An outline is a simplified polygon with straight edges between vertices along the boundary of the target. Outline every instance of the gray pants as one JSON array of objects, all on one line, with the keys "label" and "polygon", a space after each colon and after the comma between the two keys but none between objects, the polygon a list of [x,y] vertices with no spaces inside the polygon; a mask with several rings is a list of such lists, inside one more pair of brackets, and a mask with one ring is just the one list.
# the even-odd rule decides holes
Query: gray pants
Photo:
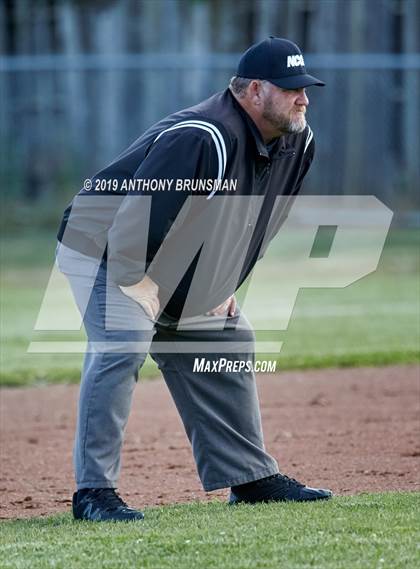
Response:
[{"label": "gray pants", "polygon": [[[57,249],[57,265],[67,277],[83,319],[88,338],[88,349],[85,356],[81,383],[74,451],[74,463],[77,488],[117,487],[123,438],[138,374],[148,352],[158,364],[179,412],[192,447],[194,457],[203,487],[206,491],[238,485],[278,473],[278,464],[264,449],[259,406],[254,374],[249,371],[193,372],[195,358],[217,361],[222,357],[235,361],[254,361],[254,334],[245,317],[238,311],[236,315],[227,319],[224,329],[208,329],[205,324],[202,329],[178,330],[176,321],[164,314],[155,323],[150,319],[140,305],[123,294],[119,288],[106,280],[105,265],[60,245]],[[200,342],[204,346],[216,342],[240,344],[242,351],[231,353],[199,353]],[[105,303],[114,320],[110,330],[105,315]],[[197,342],[197,352],[186,352],[182,347]],[[128,321],[135,324],[128,332],[123,324]],[[161,346],[172,346],[167,354]],[[203,323],[209,322],[209,317],[203,316]]]}]

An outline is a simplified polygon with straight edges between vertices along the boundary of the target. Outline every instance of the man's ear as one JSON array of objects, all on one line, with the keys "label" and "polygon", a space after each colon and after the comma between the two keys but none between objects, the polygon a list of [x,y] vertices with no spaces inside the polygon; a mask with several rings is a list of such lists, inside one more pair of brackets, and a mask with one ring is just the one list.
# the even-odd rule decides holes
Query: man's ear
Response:
[{"label": "man's ear", "polygon": [[249,87],[251,98],[252,103],[257,106],[261,105],[262,103],[262,83],[256,80],[252,80],[249,86]]}]

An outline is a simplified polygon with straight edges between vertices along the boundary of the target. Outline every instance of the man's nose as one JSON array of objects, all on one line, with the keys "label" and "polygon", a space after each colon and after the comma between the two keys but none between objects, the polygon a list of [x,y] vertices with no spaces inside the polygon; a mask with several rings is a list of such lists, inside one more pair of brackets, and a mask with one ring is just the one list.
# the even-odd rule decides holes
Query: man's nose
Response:
[{"label": "man's nose", "polygon": [[299,90],[298,98],[296,100],[296,104],[308,106],[309,104],[309,100],[305,90],[305,88],[303,88]]}]

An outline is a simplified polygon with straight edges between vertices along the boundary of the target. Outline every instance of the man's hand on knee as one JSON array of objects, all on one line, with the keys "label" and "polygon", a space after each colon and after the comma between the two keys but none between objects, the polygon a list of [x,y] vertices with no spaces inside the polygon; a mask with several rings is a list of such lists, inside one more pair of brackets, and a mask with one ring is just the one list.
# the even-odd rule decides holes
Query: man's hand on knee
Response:
[{"label": "man's hand on knee", "polygon": [[234,316],[235,314],[237,304],[236,299],[234,294],[223,303],[217,307],[208,312],[207,311],[207,315],[214,316],[222,315],[227,312],[228,316]]},{"label": "man's hand on knee", "polygon": [[159,287],[154,281],[147,276],[145,276],[141,281],[133,285],[127,287],[121,286],[119,287],[124,294],[140,304],[149,316],[154,320],[156,319],[160,306],[158,296]]}]

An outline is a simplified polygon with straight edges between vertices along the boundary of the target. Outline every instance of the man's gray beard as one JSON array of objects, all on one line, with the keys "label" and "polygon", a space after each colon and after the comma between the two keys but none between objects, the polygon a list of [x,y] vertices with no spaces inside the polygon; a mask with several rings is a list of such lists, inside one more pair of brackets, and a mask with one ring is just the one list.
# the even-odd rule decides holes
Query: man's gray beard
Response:
[{"label": "man's gray beard", "polygon": [[307,125],[305,116],[306,115],[302,114],[303,121],[298,119],[294,120],[287,116],[283,114],[274,112],[271,101],[267,101],[262,115],[264,119],[268,121],[275,129],[285,133],[291,134],[295,134],[303,132]]}]

